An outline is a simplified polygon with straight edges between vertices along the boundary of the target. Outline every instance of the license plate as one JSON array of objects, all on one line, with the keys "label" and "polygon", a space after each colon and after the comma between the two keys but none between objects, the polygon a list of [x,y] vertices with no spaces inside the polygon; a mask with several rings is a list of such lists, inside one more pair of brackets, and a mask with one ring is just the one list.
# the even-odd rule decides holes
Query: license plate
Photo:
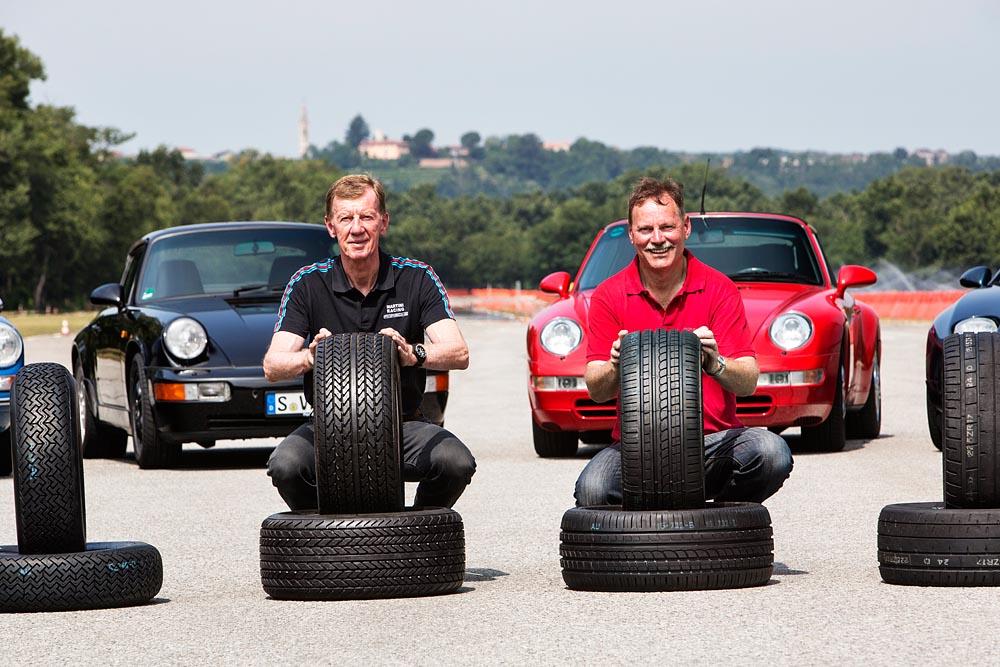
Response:
[{"label": "license plate", "polygon": [[313,412],[312,408],[306,401],[304,392],[267,392],[265,398],[265,408],[267,416],[297,415],[311,416]]}]

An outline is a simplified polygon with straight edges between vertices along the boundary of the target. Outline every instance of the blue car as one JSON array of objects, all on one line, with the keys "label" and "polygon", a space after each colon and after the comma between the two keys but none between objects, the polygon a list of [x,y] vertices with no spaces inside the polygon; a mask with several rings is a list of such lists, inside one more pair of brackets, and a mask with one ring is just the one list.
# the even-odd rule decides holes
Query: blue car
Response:
[{"label": "blue car", "polygon": [[[0,476],[5,476],[11,474],[12,468],[12,458],[10,432],[10,391],[15,375],[24,364],[24,347],[22,337],[13,325],[4,317],[0,316]],[[3,309],[3,302],[0,298],[0,313]]]}]

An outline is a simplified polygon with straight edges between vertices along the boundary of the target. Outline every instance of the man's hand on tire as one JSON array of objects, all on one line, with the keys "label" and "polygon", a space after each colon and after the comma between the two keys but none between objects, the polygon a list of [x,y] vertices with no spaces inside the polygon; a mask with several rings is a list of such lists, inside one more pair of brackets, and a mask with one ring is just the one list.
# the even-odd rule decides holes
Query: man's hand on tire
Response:
[{"label": "man's hand on tire", "polygon": [[396,344],[399,351],[399,358],[400,366],[414,366],[418,361],[413,349],[413,345],[407,342],[403,336],[397,330],[390,328],[384,328],[378,332],[392,339]]},{"label": "man's hand on tire", "polygon": [[318,343],[325,338],[332,335],[330,331],[325,328],[321,328],[309,345],[306,351],[306,359],[307,371],[312,369],[315,364],[315,353]]}]

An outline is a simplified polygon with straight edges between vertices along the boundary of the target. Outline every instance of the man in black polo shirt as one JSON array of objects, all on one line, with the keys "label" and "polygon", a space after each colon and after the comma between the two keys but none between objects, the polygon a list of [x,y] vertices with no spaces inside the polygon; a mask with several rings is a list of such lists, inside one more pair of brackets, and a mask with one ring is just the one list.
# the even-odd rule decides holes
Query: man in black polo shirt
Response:
[{"label": "man in black polo shirt", "polygon": [[[275,332],[263,362],[265,375],[271,381],[285,380],[305,374],[306,393],[311,392],[314,355],[318,341],[335,333],[378,332],[391,337],[398,347],[401,372],[403,425],[402,430],[403,476],[408,481],[419,481],[415,501],[416,506],[452,507],[472,479],[476,461],[466,446],[449,431],[420,419],[419,411],[427,368],[439,370],[466,369],[469,351],[451,310],[444,287],[431,267],[421,261],[400,257],[391,257],[379,250],[379,240],[390,226],[382,183],[367,175],[348,175],[335,182],[327,192],[325,225],[340,247],[340,256],[301,268],[291,278],[282,297]],[[294,431],[279,444],[268,461],[268,474],[282,497],[292,510],[316,508],[314,429],[310,421]]]}]

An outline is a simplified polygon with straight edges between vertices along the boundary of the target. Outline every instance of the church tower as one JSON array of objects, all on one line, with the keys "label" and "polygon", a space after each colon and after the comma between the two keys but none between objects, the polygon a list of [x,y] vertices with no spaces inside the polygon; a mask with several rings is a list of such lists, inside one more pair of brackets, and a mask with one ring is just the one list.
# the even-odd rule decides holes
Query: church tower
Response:
[{"label": "church tower", "polygon": [[300,118],[298,124],[298,138],[299,158],[305,158],[309,148],[309,132],[307,111],[304,103],[302,106]]}]

